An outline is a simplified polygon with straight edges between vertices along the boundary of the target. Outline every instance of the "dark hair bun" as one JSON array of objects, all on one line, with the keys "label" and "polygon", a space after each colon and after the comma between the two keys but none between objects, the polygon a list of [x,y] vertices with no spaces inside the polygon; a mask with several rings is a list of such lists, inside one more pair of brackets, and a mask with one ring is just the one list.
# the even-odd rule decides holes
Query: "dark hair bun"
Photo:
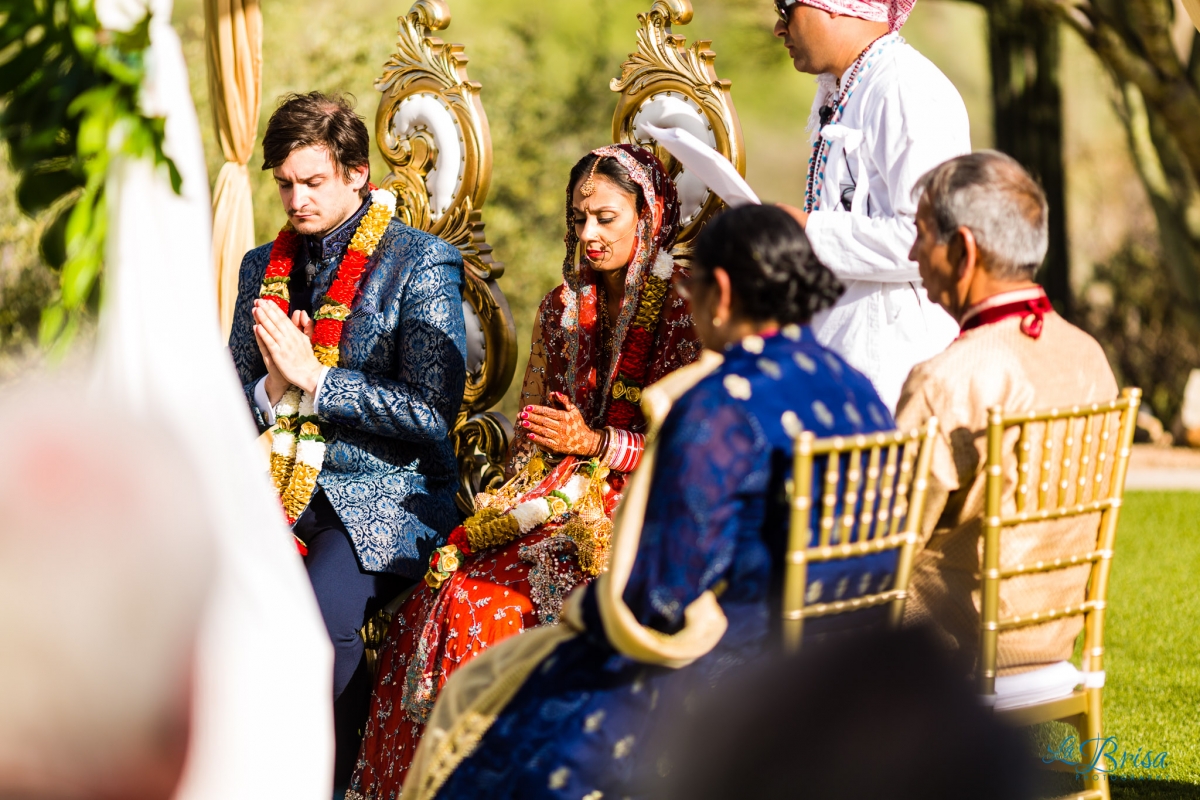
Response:
[{"label": "dark hair bun", "polygon": [[697,240],[696,256],[700,277],[710,280],[714,268],[721,267],[729,274],[736,309],[751,320],[806,324],[818,312],[831,307],[843,293],[844,287],[828,268],[817,259],[800,224],[783,209],[772,205],[747,205],[725,211],[707,225]]}]

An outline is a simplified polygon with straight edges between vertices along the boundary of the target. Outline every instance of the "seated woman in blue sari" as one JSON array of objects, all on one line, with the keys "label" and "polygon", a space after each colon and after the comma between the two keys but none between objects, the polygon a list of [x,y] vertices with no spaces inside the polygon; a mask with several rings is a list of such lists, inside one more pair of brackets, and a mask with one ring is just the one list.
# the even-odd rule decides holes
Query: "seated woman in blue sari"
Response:
[{"label": "seated woman in blue sari", "polygon": [[[535,629],[496,646],[462,669],[445,685],[404,786],[404,800],[431,798],[564,798],[592,800],[653,795],[673,766],[663,726],[684,724],[699,692],[708,690],[731,668],[767,653],[777,630],[788,518],[786,483],[791,469],[793,439],[803,428],[824,435],[849,435],[893,428],[891,417],[868,380],[817,342],[808,325],[813,315],[832,305],[842,290],[835,276],[816,259],[799,224],[776,206],[746,206],[723,213],[700,235],[692,275],[679,287],[691,297],[695,327],[708,352],[695,364],[680,370],[642,392],[652,439],[629,483],[615,524],[609,572],[569,597],[559,626]],[[808,601],[830,600],[890,581],[894,559],[856,561],[848,575],[845,566],[812,565]]]}]

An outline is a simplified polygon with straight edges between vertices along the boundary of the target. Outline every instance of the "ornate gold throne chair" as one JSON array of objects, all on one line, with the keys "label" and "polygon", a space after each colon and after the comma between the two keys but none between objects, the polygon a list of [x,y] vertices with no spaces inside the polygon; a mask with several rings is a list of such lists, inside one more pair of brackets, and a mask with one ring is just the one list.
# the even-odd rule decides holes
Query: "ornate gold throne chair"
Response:
[{"label": "ornate gold throne chair", "polygon": [[446,44],[431,34],[449,27],[451,16],[447,0],[416,0],[408,13],[399,18],[396,50],[385,63],[374,87],[382,93],[375,124],[375,142],[390,170],[380,185],[398,194],[397,217],[407,225],[439,236],[460,250],[465,264],[464,309],[467,331],[467,375],[465,397],[452,433],[459,464],[460,485],[457,500],[464,513],[471,513],[475,492],[502,484],[504,462],[513,427],[503,415],[488,409],[501,399],[512,381],[516,364],[516,337],[513,319],[504,295],[497,282],[504,272],[504,265],[494,260],[485,238],[481,212],[488,193],[492,168],[492,145],[488,123],[480,97],[481,85],[468,79],[463,45]]},{"label": "ornate gold throne chair", "polygon": [[[468,79],[463,45],[446,44],[431,34],[448,28],[451,16],[447,0],[416,0],[409,12],[398,20],[397,47],[374,86],[383,93],[376,118],[376,143],[391,170],[380,184],[398,195],[397,216],[408,225],[437,235],[459,248],[466,267],[464,306],[468,330],[467,389],[453,435],[460,470],[459,507],[470,514],[476,492],[500,486],[512,425],[501,413],[487,410],[504,395],[514,375],[516,360],[515,330],[509,307],[497,282],[505,272],[485,240],[481,215],[491,176],[492,152],[488,123],[480,98],[480,85]],[[637,49],[621,66],[621,76],[612,80],[609,89],[620,94],[613,120],[613,143],[633,143],[652,149],[672,174],[679,190],[684,224],[673,255],[686,260],[696,237],[707,220],[724,206],[721,201],[652,140],[638,133],[639,124],[684,128],[713,147],[745,174],[745,155],[740,125],[729,91],[730,83],[717,77],[709,41],[698,41],[686,48],[685,37],[672,34],[672,25],[687,25],[694,16],[690,0],[656,0],[649,11],[638,15]],[[370,620],[362,631],[371,667],[391,616],[407,596],[406,592]]]},{"label": "ornate gold throne chair", "polygon": [[620,95],[613,119],[613,142],[638,144],[653,151],[675,180],[681,203],[682,226],[674,251],[675,258],[687,260],[697,235],[711,217],[723,208],[723,202],[639,127],[645,123],[661,128],[682,128],[715,149],[735,166],[739,173],[745,175],[745,152],[740,123],[730,92],[730,81],[718,78],[714,65],[715,55],[708,40],[698,40],[686,47],[686,38],[673,33],[672,25],[687,25],[694,18],[691,0],[655,0],[649,11],[638,15],[637,48],[621,66],[621,76],[612,80],[609,88]]},{"label": "ornate gold throne chair", "polygon": [[[512,430],[511,423],[498,412],[487,410],[505,394],[514,376],[517,355],[514,322],[498,281],[505,271],[486,242],[481,214],[491,179],[492,147],[487,117],[480,98],[481,85],[469,79],[463,45],[446,44],[432,34],[447,28],[452,18],[447,0],[417,0],[406,15],[399,18],[396,48],[374,85],[382,94],[376,118],[376,143],[390,170],[380,183],[398,195],[397,216],[408,225],[441,237],[461,250],[466,268],[464,303],[468,340],[466,393],[453,433],[460,474],[458,502],[464,513],[472,512],[474,494],[503,482],[503,466]],[[686,25],[694,16],[690,0],[656,0],[648,12],[639,15],[638,46],[609,87],[620,96],[613,120],[613,142],[636,143],[654,150],[677,181],[685,222],[677,242],[676,257],[687,258],[693,240],[708,219],[722,207],[721,201],[652,140],[637,132],[641,123],[684,128],[717,150],[744,174],[745,158],[740,125],[729,91],[730,83],[717,77],[708,40],[684,47],[685,38],[672,34],[671,24]]]}]

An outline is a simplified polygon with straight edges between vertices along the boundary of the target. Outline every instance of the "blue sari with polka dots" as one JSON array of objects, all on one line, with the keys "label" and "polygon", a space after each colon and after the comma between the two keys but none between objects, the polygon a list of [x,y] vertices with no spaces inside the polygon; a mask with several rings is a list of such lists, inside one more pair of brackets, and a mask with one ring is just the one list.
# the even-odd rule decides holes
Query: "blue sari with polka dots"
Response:
[{"label": "blue sari with polka dots", "polygon": [[[615,652],[605,639],[594,597],[589,593],[583,605],[588,632],[562,644],[527,681],[468,757],[439,790],[438,798],[567,798],[581,800],[651,796],[661,789],[677,759],[671,754],[672,728],[684,724],[700,693],[715,687],[730,670],[757,659],[777,645],[783,565],[789,515],[785,484],[791,473],[793,436],[798,424],[822,437],[891,430],[895,423],[869,381],[817,341],[810,329],[790,326],[779,335],[749,338],[727,350],[724,364],[679,399],[663,425],[638,554],[623,598],[642,624],[672,634],[682,626],[684,608],[708,589],[717,589],[729,626],[717,648],[691,666],[676,670],[638,663]],[[894,551],[845,562],[810,566],[807,602],[845,599],[889,584],[895,565]],[[806,634],[820,628],[810,622]]]}]

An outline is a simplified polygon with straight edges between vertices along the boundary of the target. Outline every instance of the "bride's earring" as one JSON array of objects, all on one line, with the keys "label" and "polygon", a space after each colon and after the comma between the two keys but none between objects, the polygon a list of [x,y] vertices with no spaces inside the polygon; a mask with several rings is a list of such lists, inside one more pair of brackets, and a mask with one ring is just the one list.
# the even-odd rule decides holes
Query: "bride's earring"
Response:
[{"label": "bride's earring", "polygon": [[712,324],[714,328],[719,328],[723,326],[724,320],[718,316],[715,316],[713,319]]}]

